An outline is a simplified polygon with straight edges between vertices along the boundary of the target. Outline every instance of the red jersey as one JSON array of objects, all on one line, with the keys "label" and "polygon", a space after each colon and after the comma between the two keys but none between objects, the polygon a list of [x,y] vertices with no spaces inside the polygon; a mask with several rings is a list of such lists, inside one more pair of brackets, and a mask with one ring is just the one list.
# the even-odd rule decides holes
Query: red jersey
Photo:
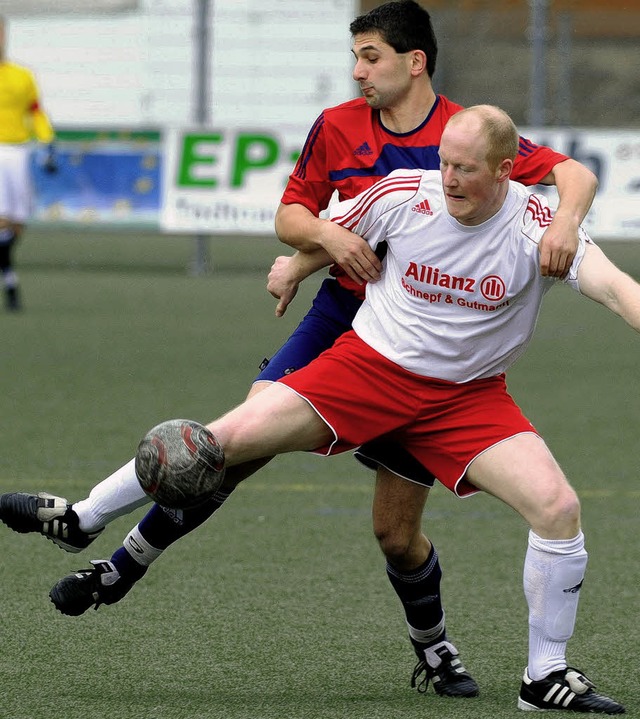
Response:
[{"label": "red jersey", "polygon": [[[312,126],[282,197],[282,204],[302,204],[317,216],[327,205],[336,190],[340,200],[351,199],[394,170],[401,169],[440,169],[439,142],[444,128],[449,118],[464,108],[439,94],[430,112],[421,125],[407,133],[395,133],[385,128],[380,121],[379,112],[370,108],[362,97],[323,111]],[[519,148],[511,178],[526,185],[536,184],[549,173],[554,166],[568,157],[521,137]],[[364,297],[364,287],[353,282],[338,265],[332,265],[331,272],[341,284],[360,297]]]}]

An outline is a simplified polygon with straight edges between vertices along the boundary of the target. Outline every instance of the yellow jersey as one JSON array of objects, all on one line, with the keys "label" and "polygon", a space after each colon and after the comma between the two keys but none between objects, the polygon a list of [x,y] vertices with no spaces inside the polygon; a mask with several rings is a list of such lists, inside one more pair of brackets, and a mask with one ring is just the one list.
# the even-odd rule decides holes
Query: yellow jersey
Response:
[{"label": "yellow jersey", "polygon": [[43,143],[51,143],[54,138],[54,132],[47,116],[39,105],[38,91],[34,75],[27,69],[11,62],[0,62],[0,144],[16,144],[28,142],[34,138]]}]

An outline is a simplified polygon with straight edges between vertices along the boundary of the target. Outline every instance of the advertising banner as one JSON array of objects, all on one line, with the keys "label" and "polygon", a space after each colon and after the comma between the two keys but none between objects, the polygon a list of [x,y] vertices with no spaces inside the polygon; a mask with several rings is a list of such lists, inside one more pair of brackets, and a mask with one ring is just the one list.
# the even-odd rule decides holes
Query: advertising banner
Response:
[{"label": "advertising banner", "polygon": [[[598,192],[584,225],[594,239],[640,239],[640,130],[604,130],[586,129],[580,130],[545,128],[541,129],[531,129],[523,128],[520,133],[541,144],[548,145],[582,163],[594,172],[599,182]],[[557,203],[555,188],[544,188],[546,193]]]},{"label": "advertising banner", "polygon": [[45,222],[66,222],[90,224],[150,225],[157,226],[161,202],[162,152],[163,151],[160,132],[94,131],[61,131],[57,133],[56,148],[58,171],[48,176],[42,169],[40,152],[36,150],[32,157],[35,197],[34,220]]},{"label": "advertising banner", "polygon": [[171,129],[165,135],[165,165],[161,227],[169,232],[273,234],[274,216],[289,174],[298,156],[304,140],[304,130],[291,133],[232,130],[208,131]]},{"label": "advertising banner", "polygon": [[[306,127],[294,131],[252,132],[237,130],[200,131],[172,130],[165,134],[165,168],[161,228],[168,232],[273,234],[273,220],[284,186],[305,139]],[[585,224],[593,238],[640,239],[640,130],[605,130],[535,129],[522,128],[522,134],[541,144],[547,144],[585,164],[597,175],[599,182],[598,193]],[[553,202],[557,201],[555,188],[535,188],[548,194]]]}]

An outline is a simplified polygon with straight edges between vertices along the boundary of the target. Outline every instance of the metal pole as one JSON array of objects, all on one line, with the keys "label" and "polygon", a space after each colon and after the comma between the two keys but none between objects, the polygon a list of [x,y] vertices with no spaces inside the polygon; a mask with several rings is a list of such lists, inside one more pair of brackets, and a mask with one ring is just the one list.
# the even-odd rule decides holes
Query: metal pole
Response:
[{"label": "metal pole", "polygon": [[558,14],[558,37],[557,41],[558,61],[558,94],[557,120],[560,125],[566,126],[570,125],[571,111],[571,67],[572,45],[572,13],[568,10],[561,10]]},{"label": "metal pole", "polygon": [[[195,83],[195,96],[193,105],[194,121],[203,128],[210,124],[211,119],[209,95],[210,81],[210,64],[209,60],[211,51],[209,27],[209,22],[212,0],[194,0],[196,6],[194,16],[195,57],[196,72]],[[191,266],[191,275],[198,276],[207,274],[211,267],[209,248],[209,236],[202,234],[197,234],[195,240],[194,255]]]},{"label": "metal pole", "polygon": [[547,74],[546,70],[547,52],[547,20],[549,0],[529,0],[530,11],[529,35],[531,48],[530,99],[528,118],[528,125],[535,127],[541,127],[545,125],[546,119],[546,96]]},{"label": "metal pole", "polygon": [[203,125],[210,121],[210,108],[208,100],[209,90],[208,86],[209,76],[209,45],[210,39],[209,32],[210,0],[196,0],[195,32],[196,40],[196,96],[194,106],[195,121],[199,124]]}]

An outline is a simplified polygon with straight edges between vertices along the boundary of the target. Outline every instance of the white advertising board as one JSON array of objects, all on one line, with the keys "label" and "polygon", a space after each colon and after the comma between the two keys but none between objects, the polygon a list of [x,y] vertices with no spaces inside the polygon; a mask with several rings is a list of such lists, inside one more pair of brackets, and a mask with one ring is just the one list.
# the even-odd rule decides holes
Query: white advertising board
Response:
[{"label": "white advertising board", "polygon": [[[595,173],[599,182],[598,192],[584,225],[594,239],[640,239],[640,130],[552,129],[535,129],[522,128],[522,134],[539,143],[547,145],[583,163]],[[557,195],[553,187],[545,191],[557,202]]]},{"label": "white advertising board", "polygon": [[273,234],[275,212],[287,180],[304,141],[304,135],[262,131],[222,130],[209,131],[171,129],[165,133],[165,141],[162,205],[160,223],[162,229],[168,232],[265,234]]}]

